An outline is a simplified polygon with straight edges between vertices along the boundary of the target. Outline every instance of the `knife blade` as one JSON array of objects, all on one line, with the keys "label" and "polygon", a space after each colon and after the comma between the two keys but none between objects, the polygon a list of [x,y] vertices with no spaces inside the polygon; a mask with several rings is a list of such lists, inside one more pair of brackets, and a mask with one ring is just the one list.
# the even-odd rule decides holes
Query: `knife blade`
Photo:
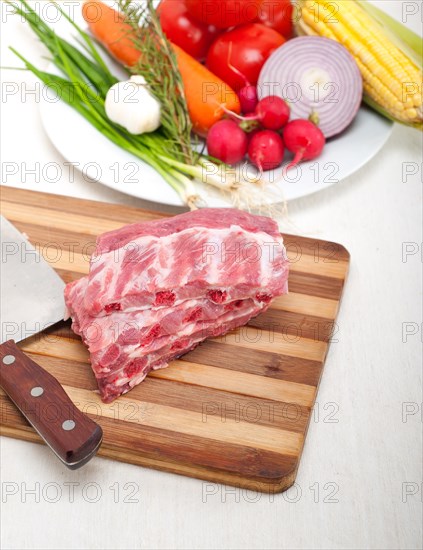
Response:
[{"label": "knife blade", "polygon": [[64,282],[30,242],[4,217],[0,215],[0,266],[1,272],[0,299],[1,330],[0,337],[0,386],[7,394],[60,460],[70,469],[76,469],[87,463],[96,453],[102,441],[102,428],[76,408],[58,381],[49,373],[22,352],[16,343],[41,332],[64,318],[65,314],[64,291]]}]

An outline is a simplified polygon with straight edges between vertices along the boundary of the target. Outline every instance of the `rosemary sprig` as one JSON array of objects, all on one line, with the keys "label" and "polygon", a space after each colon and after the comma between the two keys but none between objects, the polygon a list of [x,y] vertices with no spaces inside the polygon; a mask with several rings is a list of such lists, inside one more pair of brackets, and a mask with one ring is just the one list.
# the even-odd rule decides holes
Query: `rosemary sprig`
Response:
[{"label": "rosemary sprig", "polygon": [[176,159],[189,164],[197,165],[198,155],[193,147],[192,136],[192,125],[189,115],[183,82],[178,67],[176,57],[170,43],[163,32],[159,19],[151,0],[148,0],[141,5],[131,0],[118,0],[120,11],[125,17],[125,21],[133,28],[134,45],[141,53],[139,62],[129,70],[134,74],[140,74],[144,76],[151,92],[162,105],[162,132],[169,144]]}]

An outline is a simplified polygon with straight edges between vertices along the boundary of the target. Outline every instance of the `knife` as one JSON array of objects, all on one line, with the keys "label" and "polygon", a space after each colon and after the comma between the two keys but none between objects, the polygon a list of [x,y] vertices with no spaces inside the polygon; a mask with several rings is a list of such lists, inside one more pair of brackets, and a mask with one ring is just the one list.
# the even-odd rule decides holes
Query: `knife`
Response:
[{"label": "knife", "polygon": [[0,215],[1,227],[0,244],[1,295],[0,386],[61,461],[70,469],[77,469],[89,461],[96,453],[102,441],[102,429],[86,415],[79,411],[56,379],[22,352],[16,343],[45,329],[64,319],[65,314],[64,291],[65,283],[22,234],[4,217]]}]

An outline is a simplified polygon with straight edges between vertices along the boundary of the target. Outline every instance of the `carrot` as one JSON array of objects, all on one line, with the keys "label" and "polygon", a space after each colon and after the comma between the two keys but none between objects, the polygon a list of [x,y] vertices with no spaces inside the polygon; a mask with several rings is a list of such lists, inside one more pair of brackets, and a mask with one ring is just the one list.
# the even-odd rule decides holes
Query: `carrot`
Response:
[{"label": "carrot", "polygon": [[211,127],[225,115],[225,109],[240,114],[240,103],[237,94],[230,87],[177,45],[172,44],[177,60],[179,69],[183,82],[189,113],[196,133],[205,136]]},{"label": "carrot", "polygon": [[[211,127],[224,116],[226,109],[240,114],[240,104],[237,94],[225,83],[192,57],[176,45],[172,44],[177,60],[179,69],[184,85],[184,89],[189,113],[195,133],[205,136]],[[86,0],[83,6],[83,16],[93,34],[119,62],[129,67],[135,66],[140,57],[141,53],[135,46],[133,40],[133,29],[129,24],[125,23],[123,15],[99,0]]]},{"label": "carrot", "polygon": [[100,1],[96,1],[86,0],[82,7],[82,14],[90,29],[93,34],[108,50],[118,61],[130,67],[136,64],[140,56],[140,52],[135,47],[131,37],[132,29],[129,24],[125,23],[123,16],[116,11]]}]

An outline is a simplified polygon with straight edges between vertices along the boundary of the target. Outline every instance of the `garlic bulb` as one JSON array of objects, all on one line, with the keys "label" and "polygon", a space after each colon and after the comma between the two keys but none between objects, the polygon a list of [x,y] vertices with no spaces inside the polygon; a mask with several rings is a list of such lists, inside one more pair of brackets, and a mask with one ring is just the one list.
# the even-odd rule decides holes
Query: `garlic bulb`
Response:
[{"label": "garlic bulb", "polygon": [[111,87],[106,96],[105,105],[106,114],[111,121],[118,124],[123,127],[129,132],[136,135],[155,131],[160,125],[161,109],[161,105],[148,89],[144,77],[140,76],[132,76],[129,81],[120,82]]}]

